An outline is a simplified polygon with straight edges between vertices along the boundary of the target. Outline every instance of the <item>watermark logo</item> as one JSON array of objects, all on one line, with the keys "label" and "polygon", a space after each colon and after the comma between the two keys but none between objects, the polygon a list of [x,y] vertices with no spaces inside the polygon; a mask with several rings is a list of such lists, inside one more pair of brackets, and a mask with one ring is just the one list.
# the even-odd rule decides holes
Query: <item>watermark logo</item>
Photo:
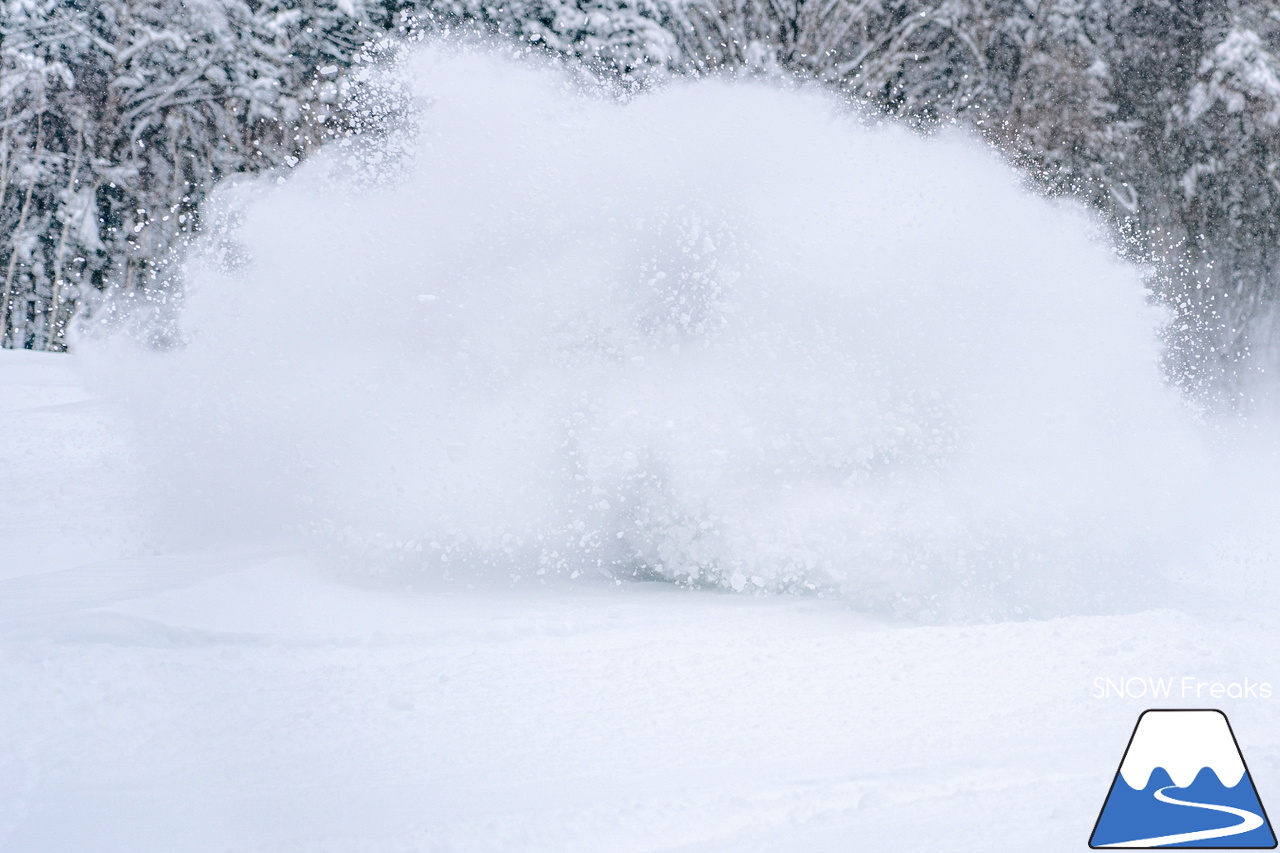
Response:
[{"label": "watermark logo", "polygon": [[1153,849],[1167,847],[1194,848],[1273,849],[1278,843],[1226,716],[1217,709],[1145,710],[1138,720],[1088,843],[1091,848]]},{"label": "watermark logo", "polygon": [[1246,678],[1240,681],[1225,682],[1205,680],[1195,676],[1134,676],[1106,677],[1100,676],[1093,679],[1090,690],[1090,697],[1100,699],[1144,699],[1215,700],[1224,698],[1233,699],[1271,699],[1273,695],[1272,683]]}]

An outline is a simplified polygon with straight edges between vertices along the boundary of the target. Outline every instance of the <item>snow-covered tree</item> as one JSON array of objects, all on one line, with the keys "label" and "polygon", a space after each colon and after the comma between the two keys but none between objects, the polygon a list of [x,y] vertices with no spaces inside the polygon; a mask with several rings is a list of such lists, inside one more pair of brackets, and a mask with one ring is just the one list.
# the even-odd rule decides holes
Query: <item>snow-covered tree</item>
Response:
[{"label": "snow-covered tree", "polygon": [[1273,328],[1280,280],[1280,59],[1255,30],[1233,25],[1202,58],[1187,96],[1170,111],[1169,150],[1170,205],[1175,214],[1166,228],[1175,235],[1182,250],[1184,274],[1177,278],[1170,299],[1187,319],[1202,331],[1189,355],[1195,372],[1221,373],[1250,350],[1275,343]]},{"label": "snow-covered tree", "polygon": [[278,165],[301,156],[322,137],[336,91],[326,76],[335,74],[367,38],[358,9],[348,0],[336,3],[248,2],[241,0],[10,0],[5,4],[0,140],[0,258],[5,276],[0,298],[0,337],[6,346],[60,349],[73,306],[87,290],[150,288],[163,279],[167,251],[198,226],[200,201],[213,182],[228,174]]},{"label": "snow-covered tree", "polygon": [[0,346],[61,349],[71,313],[97,290],[134,291],[166,286],[169,251],[200,226],[200,203],[212,184],[228,175],[293,164],[319,142],[360,124],[339,95],[361,47],[390,35],[458,30],[486,33],[559,54],[627,85],[640,88],[672,73],[695,74],[725,69],[794,74],[821,81],[861,104],[923,128],[960,121],[997,145],[1045,192],[1081,197],[1114,223],[1122,250],[1162,271],[1158,288],[1187,331],[1173,348],[1175,373],[1193,383],[1228,375],[1245,352],[1276,344],[1280,239],[1280,12],[1263,0],[515,0],[504,4],[457,0],[0,0],[0,276]]}]

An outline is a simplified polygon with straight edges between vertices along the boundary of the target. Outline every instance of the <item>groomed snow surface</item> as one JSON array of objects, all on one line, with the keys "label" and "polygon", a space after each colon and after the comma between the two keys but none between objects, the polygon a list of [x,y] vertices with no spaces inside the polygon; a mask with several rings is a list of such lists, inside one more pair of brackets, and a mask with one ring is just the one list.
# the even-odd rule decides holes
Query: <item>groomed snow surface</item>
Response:
[{"label": "groomed snow surface", "polygon": [[1084,849],[1138,713],[1150,705],[1220,707],[1229,714],[1263,803],[1280,795],[1280,698],[1093,698],[1098,679],[1163,678],[1279,684],[1275,582],[1280,492],[1272,425],[1259,421],[1218,428],[1197,419],[1159,376],[1157,326],[1137,273],[1107,252],[1081,210],[1036,199],[972,140],[867,126],[821,94],[764,84],[705,81],[617,102],[551,68],[438,45],[391,74],[418,118],[392,135],[318,153],[295,171],[231,186],[207,208],[208,236],[194,251],[166,353],[100,332],[77,338],[75,356],[0,351],[0,849],[7,851],[377,851],[1048,851]]}]

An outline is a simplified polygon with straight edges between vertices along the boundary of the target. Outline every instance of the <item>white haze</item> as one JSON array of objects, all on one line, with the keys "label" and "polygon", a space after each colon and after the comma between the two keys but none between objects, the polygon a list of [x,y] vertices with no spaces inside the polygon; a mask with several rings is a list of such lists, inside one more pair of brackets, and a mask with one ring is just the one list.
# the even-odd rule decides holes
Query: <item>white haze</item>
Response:
[{"label": "white haze", "polygon": [[844,595],[856,605],[931,619],[1124,607],[1202,555],[1230,486],[1182,401],[1161,379],[1157,330],[1164,319],[1149,303],[1138,271],[1116,260],[1082,209],[1033,197],[991,152],[956,132],[923,139],[899,127],[868,126],[826,94],[772,84],[715,80],[679,83],[622,103],[553,67],[466,48],[433,46],[403,68],[419,121],[408,133],[324,150],[289,174],[267,176],[224,190],[208,215],[215,228],[192,256],[179,350],[150,356],[99,345],[96,356],[116,395],[127,400],[154,463],[148,476],[170,536],[191,541],[296,539],[360,567],[453,584],[656,576],[722,588]]}]

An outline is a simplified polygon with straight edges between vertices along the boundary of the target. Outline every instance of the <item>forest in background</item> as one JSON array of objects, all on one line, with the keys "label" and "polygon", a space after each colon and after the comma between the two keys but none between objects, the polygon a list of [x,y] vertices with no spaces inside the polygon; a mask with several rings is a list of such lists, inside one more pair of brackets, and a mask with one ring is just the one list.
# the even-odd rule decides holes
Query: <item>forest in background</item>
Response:
[{"label": "forest in background", "polygon": [[1123,255],[1150,267],[1153,291],[1177,316],[1168,333],[1170,377],[1227,403],[1248,392],[1237,365],[1275,366],[1280,296],[1280,4],[1266,0],[526,0],[494,5],[475,0],[3,0],[0,98],[0,346],[63,351],[71,318],[108,294],[164,293],[176,287],[166,259],[201,227],[201,202],[215,183],[228,175],[293,166],[319,145],[369,121],[345,108],[355,66],[375,59],[379,42],[446,30],[485,33],[567,57],[630,92],[668,78],[732,70],[817,80],[868,108],[928,130],[958,122],[1002,150],[1040,192],[1081,198],[1110,224]]}]

